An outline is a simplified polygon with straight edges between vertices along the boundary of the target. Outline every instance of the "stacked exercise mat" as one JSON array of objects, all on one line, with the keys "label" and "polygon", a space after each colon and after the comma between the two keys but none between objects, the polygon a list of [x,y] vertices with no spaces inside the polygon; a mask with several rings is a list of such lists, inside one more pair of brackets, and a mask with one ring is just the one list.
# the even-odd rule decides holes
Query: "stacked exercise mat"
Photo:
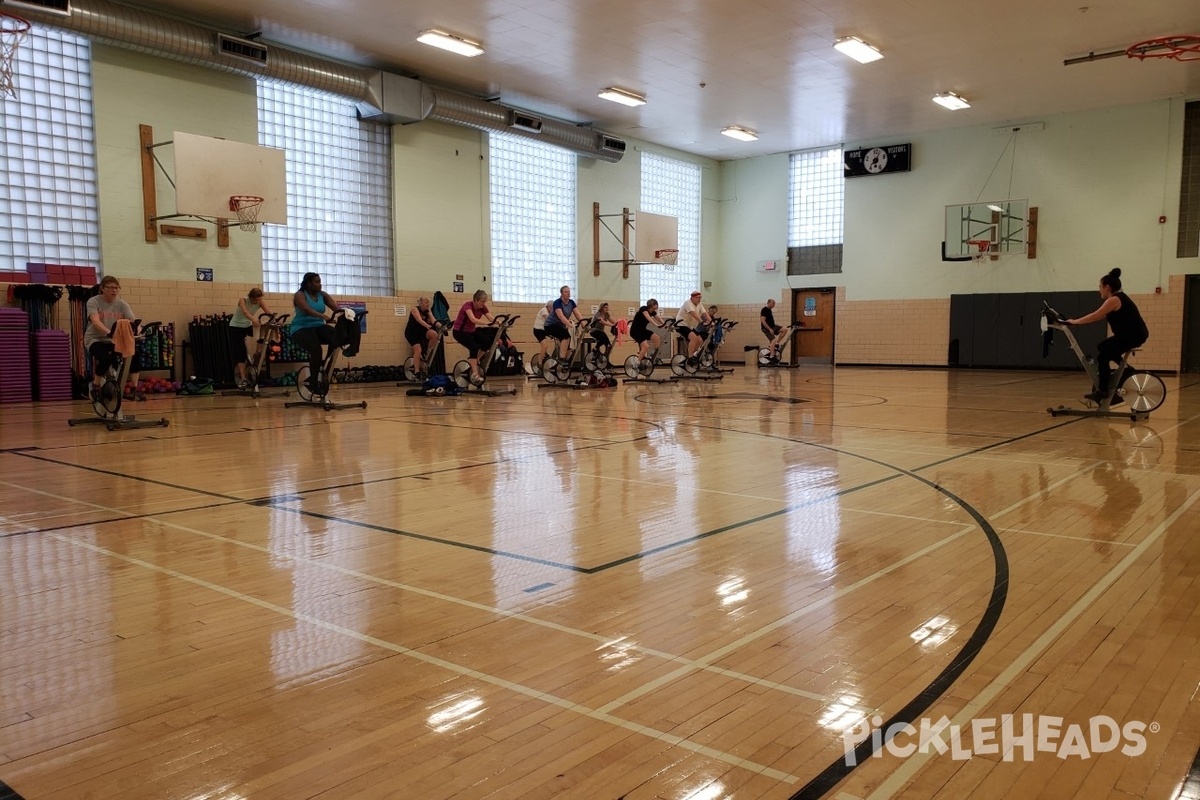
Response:
[{"label": "stacked exercise mat", "polygon": [[35,377],[36,399],[43,401],[52,400],[72,400],[71,348],[69,334],[60,330],[45,329],[34,331],[31,336],[32,356]]},{"label": "stacked exercise mat", "polygon": [[29,316],[22,310],[11,308],[0,308],[0,403],[30,402],[32,398],[32,377],[30,359],[29,334]]}]

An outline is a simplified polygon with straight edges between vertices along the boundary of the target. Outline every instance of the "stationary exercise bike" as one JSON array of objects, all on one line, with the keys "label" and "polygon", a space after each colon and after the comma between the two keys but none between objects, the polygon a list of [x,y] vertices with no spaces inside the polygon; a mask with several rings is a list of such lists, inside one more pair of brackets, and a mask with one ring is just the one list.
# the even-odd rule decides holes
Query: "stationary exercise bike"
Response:
[{"label": "stationary exercise bike", "polygon": [[[577,354],[581,356],[581,344],[588,336],[588,322],[580,319],[569,329],[568,348],[565,356],[558,356],[558,347],[559,343],[556,339],[555,345],[550,354],[541,362],[541,376],[550,384],[565,382],[569,379]],[[585,366],[581,364],[581,369]]]},{"label": "stationary exercise bike", "polygon": [[[711,349],[718,322],[714,319],[710,324],[695,355],[689,357],[682,352],[673,355],[670,361],[672,373],[679,378],[703,380],[722,380],[724,376],[711,368],[715,362],[715,357]],[[681,349],[686,352],[689,345],[688,336],[683,336],[677,329],[676,333],[680,335]],[[709,369],[704,375],[699,372],[701,366],[705,366]]]},{"label": "stationary exercise bike", "polygon": [[671,382],[676,380],[675,376],[656,379],[651,377],[656,366],[661,363],[661,352],[671,339],[676,326],[676,320],[667,318],[659,328],[661,332],[659,346],[652,351],[648,351],[646,358],[641,358],[636,354],[631,355],[624,361],[624,370],[627,377],[626,382],[636,381],[647,382]]},{"label": "stationary exercise bike", "polygon": [[[1119,417],[1127,417],[1134,421],[1145,419],[1165,401],[1166,389],[1162,380],[1154,374],[1128,367],[1129,356],[1136,352],[1136,348],[1123,354],[1120,363],[1110,378],[1111,387],[1108,393],[1097,401],[1087,398],[1084,403],[1089,407],[1082,409],[1067,408],[1061,405],[1046,409],[1052,415]],[[1098,392],[1099,378],[1098,364],[1084,353],[1065,317],[1045,303],[1041,318],[1042,331],[1057,330],[1064,332],[1070,347],[1091,379],[1093,392]],[[1114,412],[1110,407],[1123,402],[1127,404],[1127,410]]]},{"label": "stationary exercise bike", "polygon": [[[785,349],[793,343],[796,332],[804,326],[800,323],[796,322],[788,326],[786,336],[773,349],[768,341],[768,346],[759,349],[758,358],[759,367],[778,368],[791,368],[795,365],[782,361],[782,355]],[[768,337],[769,341],[774,337]]]},{"label": "stationary exercise bike", "polygon": [[[96,416],[67,419],[69,426],[93,423],[103,423],[109,431],[136,428],[169,426],[169,420],[165,418],[154,420],[138,420],[133,416],[124,416],[121,411],[124,399],[124,387],[129,378],[133,357],[127,358],[118,353],[114,353],[114,359],[98,388],[93,384],[89,384],[92,405]],[[142,325],[140,320],[133,320],[130,326],[135,340],[143,339],[147,333],[155,331],[161,326],[161,322],[153,322]],[[108,333],[110,341],[116,326]]]},{"label": "stationary exercise bike", "polygon": [[445,338],[451,328],[450,324],[437,320],[433,326],[436,336],[434,343],[425,347],[426,351],[423,355],[421,370],[415,369],[415,356],[410,356],[403,362],[403,373],[406,381],[410,383],[424,382],[430,375],[430,366],[435,359],[443,344]]},{"label": "stationary exercise bike", "polygon": [[[320,374],[310,383],[310,367],[306,365],[301,367],[297,373],[296,386],[300,401],[288,402],[284,404],[286,408],[305,406],[319,407],[327,411],[358,407],[364,409],[368,407],[366,401],[340,404],[331,402],[328,397],[332,382],[332,376],[339,357],[350,344],[349,329],[359,325],[359,321],[367,312],[360,312],[356,315],[352,309],[343,308],[335,312],[330,320],[334,330],[333,337],[322,363]],[[344,353],[348,356],[356,355],[356,351]]]},{"label": "stationary exercise bike", "polygon": [[505,391],[494,391],[483,388],[491,364],[507,330],[514,325],[521,316],[500,314],[492,318],[495,329],[495,335],[488,349],[478,359],[480,378],[473,382],[469,361],[465,359],[456,363],[452,372],[453,379],[460,388],[469,391],[473,388],[476,392],[492,396],[517,393],[515,387]]},{"label": "stationary exercise bike", "polygon": [[[252,359],[245,366],[245,382],[238,389],[221,392],[224,395],[241,395],[256,398],[265,396],[259,383],[260,379],[266,375],[271,352],[281,348],[283,336],[283,329],[291,316],[287,314],[272,314],[264,312],[259,315],[259,335],[256,341],[257,349]],[[270,393],[276,396],[287,396],[288,390]]]}]

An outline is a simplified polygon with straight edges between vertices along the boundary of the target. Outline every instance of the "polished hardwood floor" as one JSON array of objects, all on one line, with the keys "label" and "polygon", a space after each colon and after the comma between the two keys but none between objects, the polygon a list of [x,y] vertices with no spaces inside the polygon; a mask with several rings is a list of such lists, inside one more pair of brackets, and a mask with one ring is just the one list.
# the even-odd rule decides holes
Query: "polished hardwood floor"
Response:
[{"label": "polished hardwood floor", "polygon": [[1167,377],[1168,401],[1147,421],[1051,417],[1045,409],[1083,394],[1080,374],[809,367],[788,371],[736,371],[724,380],[575,391],[510,380],[514,397],[413,398],[391,385],[339,387],[338,398],[368,400],[366,410],[284,409],[282,399],[156,397],[131,410],[170,419],[170,427],[111,432],[65,422],[91,410],[85,403],[0,407],[0,780],[25,799],[550,798],[701,800],[765,798],[1186,798],[1200,737],[1200,377]]}]

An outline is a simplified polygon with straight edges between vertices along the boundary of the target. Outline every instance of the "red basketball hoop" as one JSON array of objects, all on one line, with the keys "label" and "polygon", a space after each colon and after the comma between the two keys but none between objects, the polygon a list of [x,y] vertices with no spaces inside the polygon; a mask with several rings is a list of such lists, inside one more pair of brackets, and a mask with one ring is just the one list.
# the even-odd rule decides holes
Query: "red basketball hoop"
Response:
[{"label": "red basketball hoop", "polygon": [[239,229],[251,232],[258,230],[258,214],[265,198],[254,196],[231,196],[229,203],[230,210],[236,212],[239,220]]},{"label": "red basketball hoop", "polygon": [[16,99],[17,93],[12,71],[17,50],[27,37],[31,29],[31,23],[23,18],[8,13],[0,12],[0,93]]},{"label": "red basketball hoop", "polygon": [[976,248],[976,252],[970,252],[971,257],[977,262],[981,262],[991,255],[993,259],[998,258],[992,253],[993,241],[986,239],[980,239],[976,240],[967,240],[968,251],[972,248]]},{"label": "red basketball hoop", "polygon": [[668,265],[672,266],[676,265],[679,251],[678,249],[662,249],[654,251],[654,257],[656,262],[664,265]]},{"label": "red basketball hoop", "polygon": [[1195,61],[1200,60],[1200,36],[1192,35],[1176,35],[1151,39],[1134,44],[1127,48],[1125,52],[1128,57],[1143,60],[1148,58],[1169,59],[1180,61]]}]

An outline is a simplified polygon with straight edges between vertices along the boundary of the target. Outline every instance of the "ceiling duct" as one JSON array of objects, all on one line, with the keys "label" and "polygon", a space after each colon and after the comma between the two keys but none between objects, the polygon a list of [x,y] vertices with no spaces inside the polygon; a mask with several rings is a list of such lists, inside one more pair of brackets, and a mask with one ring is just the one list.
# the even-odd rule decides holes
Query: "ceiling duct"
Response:
[{"label": "ceiling duct", "polygon": [[[274,46],[269,48],[258,42],[234,37],[200,25],[103,0],[0,0],[0,7],[19,6],[24,16],[34,21],[76,33],[95,42],[240,75],[296,84],[347,97],[356,103],[362,118],[400,124],[430,119],[516,135],[559,146],[579,154],[614,163],[624,155],[624,141],[576,124],[540,118],[499,104],[430,86],[417,80],[321,58]],[[509,124],[515,113],[541,123],[540,132]],[[222,48],[222,36],[230,47]]]},{"label": "ceiling duct", "polygon": [[541,132],[543,128],[543,121],[539,118],[525,112],[517,110],[510,110],[509,115],[509,128],[536,134]]}]

